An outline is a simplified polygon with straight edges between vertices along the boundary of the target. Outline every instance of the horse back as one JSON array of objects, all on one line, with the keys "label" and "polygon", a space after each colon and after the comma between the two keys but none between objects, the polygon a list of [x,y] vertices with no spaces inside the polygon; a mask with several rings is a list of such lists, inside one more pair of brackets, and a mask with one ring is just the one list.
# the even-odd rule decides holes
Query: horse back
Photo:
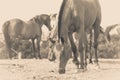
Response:
[{"label": "horse back", "polygon": [[[12,38],[16,37],[15,38],[19,36],[20,35],[22,30],[24,27],[23,25],[25,24],[22,20],[18,19],[12,19],[10,20],[6,22],[5,21],[5,25],[7,23],[9,23],[9,25],[7,25],[8,31],[10,37]],[[4,27],[4,26],[3,25],[3,27]]]},{"label": "horse back", "polygon": [[[98,20],[100,24],[101,20],[101,8],[98,0],[81,0],[81,4],[80,2],[79,5],[81,8],[84,8],[84,19],[85,25],[84,23],[85,27],[89,28],[87,27],[91,26],[91,27],[96,23],[96,19],[98,23]],[[80,9],[79,6],[78,9]],[[79,10],[80,12],[82,11],[80,10]],[[80,13],[79,17],[81,15]],[[78,4],[78,3],[77,2],[77,4]],[[80,6],[81,5],[83,6]]]}]

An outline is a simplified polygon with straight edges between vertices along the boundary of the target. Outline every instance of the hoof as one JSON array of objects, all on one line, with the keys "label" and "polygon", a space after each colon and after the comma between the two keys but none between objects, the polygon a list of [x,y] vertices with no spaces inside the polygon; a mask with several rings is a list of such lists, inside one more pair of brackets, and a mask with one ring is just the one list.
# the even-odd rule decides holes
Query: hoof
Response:
[{"label": "hoof", "polygon": [[84,70],[84,72],[87,71],[87,67],[85,67]]},{"label": "hoof", "polygon": [[97,64],[98,64],[98,60],[94,60],[94,63]]},{"label": "hoof", "polygon": [[59,74],[65,74],[65,69],[59,69]]},{"label": "hoof", "polygon": [[40,55],[38,58],[38,59],[42,59]]},{"label": "hoof", "polygon": [[91,64],[93,65],[89,65],[88,68],[94,70],[99,70],[100,68],[100,66],[96,64]]},{"label": "hoof", "polygon": [[89,64],[93,64],[93,61],[91,60],[89,60]]},{"label": "hoof", "polygon": [[96,64],[95,67],[96,70],[99,70],[100,69],[100,65],[98,64]]},{"label": "hoof", "polygon": [[42,59],[41,56],[35,56],[35,59]]},{"label": "hoof", "polygon": [[38,59],[43,59],[40,57],[38,57]]},{"label": "hoof", "polygon": [[53,61],[55,61],[55,59],[47,59],[52,62]]},{"label": "hoof", "polygon": [[84,72],[84,69],[80,69],[82,68],[78,69],[78,72]]},{"label": "hoof", "polygon": [[75,65],[79,65],[79,61],[77,59],[73,59],[73,62]]},{"label": "hoof", "polygon": [[78,72],[83,72],[87,71],[87,68],[82,69],[81,67],[79,70],[78,68]]}]

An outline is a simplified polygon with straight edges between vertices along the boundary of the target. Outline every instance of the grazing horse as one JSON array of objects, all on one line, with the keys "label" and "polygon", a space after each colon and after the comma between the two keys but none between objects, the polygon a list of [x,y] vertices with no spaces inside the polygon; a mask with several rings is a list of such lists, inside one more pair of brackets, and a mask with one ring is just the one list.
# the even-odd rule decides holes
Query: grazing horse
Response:
[{"label": "grazing horse", "polygon": [[106,28],[104,33],[108,41],[107,42],[107,43],[111,41],[110,32],[110,31],[119,25],[120,24],[113,24],[115,25],[111,25]]},{"label": "grazing horse", "polygon": [[[19,19],[14,19],[7,21],[4,23],[2,28],[4,29],[2,30],[3,32],[6,44],[6,46],[9,52],[9,57],[12,58],[12,51],[13,53],[12,48],[12,42],[14,42],[16,40],[27,40],[31,39],[32,43],[32,47],[33,51],[32,56],[36,58],[41,58],[40,55],[40,43],[42,32],[41,27],[44,25],[42,24],[46,25],[49,30],[53,29],[52,28],[51,25],[51,21],[50,16],[45,14],[40,14],[42,15],[38,15],[34,17],[28,21],[25,22]],[[37,54],[35,51],[35,39],[37,40],[36,44],[37,48],[36,47]]]},{"label": "grazing horse", "polygon": [[98,0],[63,0],[60,10],[58,20],[58,36],[60,41],[61,41],[63,48],[63,50],[60,55],[59,72],[61,74],[65,73],[65,69],[67,62],[69,59],[69,47],[70,47],[68,43],[70,42],[74,57],[74,61],[79,69],[79,60],[77,58],[77,49],[73,40],[73,36],[72,35],[75,31],[78,35],[78,38],[79,42],[78,46],[78,50],[80,53],[80,69],[85,70],[87,66],[87,62],[86,58],[87,58],[86,54],[87,48],[87,43],[86,34],[87,34],[92,30],[90,29],[94,29],[94,43],[95,55],[95,59],[98,66],[98,59],[97,52],[98,40],[100,28],[101,18],[101,10],[100,5]]},{"label": "grazing horse", "polygon": [[57,33],[58,35],[58,24],[57,26],[58,18],[57,20],[58,15],[57,14],[54,14],[51,16],[52,20],[51,24],[52,23],[51,25],[53,29],[51,31],[49,35],[49,47],[48,58],[50,61],[54,61],[55,60],[55,56],[54,55],[53,50],[56,45],[56,42],[58,38]]}]

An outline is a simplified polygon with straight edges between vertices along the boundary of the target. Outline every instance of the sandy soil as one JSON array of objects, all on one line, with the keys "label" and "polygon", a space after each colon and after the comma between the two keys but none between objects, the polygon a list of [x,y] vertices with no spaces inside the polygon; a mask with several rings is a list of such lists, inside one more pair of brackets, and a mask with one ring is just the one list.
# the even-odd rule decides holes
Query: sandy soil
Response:
[{"label": "sandy soil", "polygon": [[89,69],[85,72],[81,72],[77,70],[75,65],[73,64],[71,60],[70,59],[66,68],[66,74],[61,74],[63,75],[58,74],[58,61],[54,62],[51,62],[46,59],[38,60],[32,59],[34,60],[30,59],[32,60],[0,60],[0,80],[120,80],[120,60],[118,61],[112,60],[108,62],[109,61],[104,61],[104,60],[100,62],[100,66],[99,70],[95,65],[90,65],[89,63],[88,68]]}]

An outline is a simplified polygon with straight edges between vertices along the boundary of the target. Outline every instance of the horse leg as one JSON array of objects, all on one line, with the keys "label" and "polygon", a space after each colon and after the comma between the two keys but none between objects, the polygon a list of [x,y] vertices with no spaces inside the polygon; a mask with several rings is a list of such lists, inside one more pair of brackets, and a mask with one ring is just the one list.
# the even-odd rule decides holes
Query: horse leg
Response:
[{"label": "horse leg", "polygon": [[49,48],[48,57],[49,61],[55,61],[56,57],[54,50],[54,49],[56,45],[56,43],[53,43],[49,42]]},{"label": "horse leg", "polygon": [[[70,51],[71,53],[70,49],[71,50],[70,46],[68,42],[68,37],[65,33],[64,37],[61,37],[62,45],[62,52],[60,54],[60,59],[59,68],[59,72],[60,74],[64,74],[65,72],[65,68],[68,61],[70,57]],[[66,35],[66,36],[65,37],[65,35]]]},{"label": "horse leg", "polygon": [[41,59],[40,50],[40,42],[41,38],[37,38],[37,53],[38,51],[37,55],[38,53],[37,57],[40,59]]},{"label": "horse leg", "polygon": [[83,12],[82,15],[81,13],[79,17],[81,22],[79,25],[80,28],[77,32],[79,36],[78,35],[79,42],[78,49],[80,53],[80,70],[81,68],[84,72],[84,69],[88,69],[86,68],[87,66],[87,60],[86,47],[87,43],[86,40],[87,42],[86,38],[87,40],[85,29],[84,23],[84,19],[83,15],[84,17]]},{"label": "horse leg", "polygon": [[14,52],[12,50],[12,44],[11,46],[12,41],[10,39],[9,44],[6,44],[7,50],[9,54],[10,55],[8,55],[11,60],[13,58],[13,54]]},{"label": "horse leg", "polygon": [[[86,68],[87,66],[87,53],[86,55],[87,51],[87,43],[86,38],[87,40],[86,36],[81,37],[80,35],[79,42],[79,46],[78,46],[80,54],[80,61],[81,59],[80,65],[80,69],[84,70],[88,69]],[[84,38],[84,41],[86,42],[83,42],[82,38]]]},{"label": "horse leg", "polygon": [[99,24],[96,20],[96,22],[93,27],[94,27],[94,44],[95,54],[95,58],[94,62],[98,65],[99,65],[98,62],[98,60],[97,50],[98,46],[98,39],[100,30],[100,26],[97,24]]},{"label": "horse leg", "polygon": [[32,48],[33,52],[32,53],[32,57],[35,58],[35,47],[34,40],[36,39],[32,39]]},{"label": "horse leg", "polygon": [[93,63],[92,60],[92,49],[91,51],[92,45],[92,29],[90,32],[90,47],[89,45],[90,56],[89,63]]},{"label": "horse leg", "polygon": [[79,63],[77,56],[78,54],[77,53],[77,49],[73,39],[72,33],[70,32],[69,31],[68,36],[71,44],[71,48],[74,56],[73,61],[78,67]]},{"label": "horse leg", "polygon": [[12,55],[13,51],[12,50],[8,48],[7,51],[8,49],[9,54],[9,58],[12,59],[14,57]]}]

